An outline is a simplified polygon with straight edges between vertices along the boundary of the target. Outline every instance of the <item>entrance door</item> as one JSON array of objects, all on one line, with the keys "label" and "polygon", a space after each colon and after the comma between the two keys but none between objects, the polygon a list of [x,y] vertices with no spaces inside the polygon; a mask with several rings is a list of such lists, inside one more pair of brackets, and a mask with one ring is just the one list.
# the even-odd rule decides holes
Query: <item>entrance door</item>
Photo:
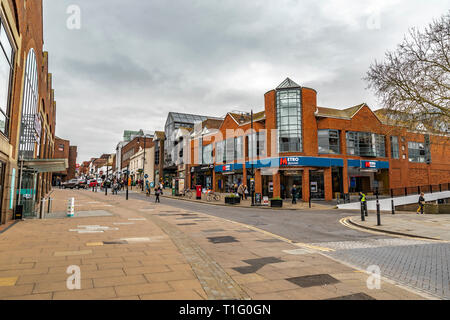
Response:
[{"label": "entrance door", "polygon": [[23,212],[23,217],[35,217],[35,201],[36,179],[36,175],[34,172],[24,171],[22,175],[22,186],[20,191],[19,200],[19,204],[24,205]]},{"label": "entrance door", "polygon": [[322,171],[310,171],[311,192],[311,198],[314,199],[325,199],[324,180],[324,172]]},{"label": "entrance door", "polygon": [[284,199],[292,199],[292,195],[293,196],[291,191],[294,185],[296,186],[297,194],[296,198],[301,200],[302,196],[302,173],[300,172],[292,172],[284,171],[280,177],[281,181],[281,197]]}]

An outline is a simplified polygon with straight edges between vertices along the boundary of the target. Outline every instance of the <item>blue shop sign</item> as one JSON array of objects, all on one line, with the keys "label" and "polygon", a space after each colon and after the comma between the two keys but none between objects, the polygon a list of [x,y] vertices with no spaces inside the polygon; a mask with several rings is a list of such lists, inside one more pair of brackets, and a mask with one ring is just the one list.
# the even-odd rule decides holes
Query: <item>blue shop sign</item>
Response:
[{"label": "blue shop sign", "polygon": [[280,157],[279,160],[279,167],[298,166],[324,167],[343,167],[343,159],[335,158],[310,157]]},{"label": "blue shop sign", "polygon": [[381,161],[361,160],[348,160],[348,165],[349,167],[353,167],[367,169],[389,169],[389,162],[387,161]]},{"label": "blue shop sign", "polygon": [[219,165],[215,166],[215,171],[216,173],[227,172],[231,172],[237,170],[242,170],[243,168],[243,164],[237,163],[235,164],[229,164]]}]

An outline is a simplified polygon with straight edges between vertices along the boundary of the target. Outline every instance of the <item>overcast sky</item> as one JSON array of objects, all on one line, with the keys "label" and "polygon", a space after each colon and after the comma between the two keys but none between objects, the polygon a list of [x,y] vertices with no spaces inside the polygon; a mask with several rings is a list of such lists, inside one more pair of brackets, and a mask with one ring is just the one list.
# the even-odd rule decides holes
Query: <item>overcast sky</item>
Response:
[{"label": "overcast sky", "polygon": [[[171,111],[221,116],[232,110],[263,111],[264,93],[277,87],[287,76],[301,85],[318,90],[318,106],[345,108],[366,102],[374,109],[380,108],[372,92],[366,89],[367,85],[362,79],[373,61],[383,59],[384,52],[395,48],[409,28],[414,26],[421,28],[450,9],[450,0],[365,0],[274,0],[270,1],[198,0],[44,0],[44,30],[45,48],[49,53],[50,65],[57,104],[56,135],[78,146],[78,163],[113,151],[126,129],[163,130],[167,114]],[[69,29],[66,21],[75,22],[67,10],[70,5],[77,5],[81,11],[81,29]]]}]

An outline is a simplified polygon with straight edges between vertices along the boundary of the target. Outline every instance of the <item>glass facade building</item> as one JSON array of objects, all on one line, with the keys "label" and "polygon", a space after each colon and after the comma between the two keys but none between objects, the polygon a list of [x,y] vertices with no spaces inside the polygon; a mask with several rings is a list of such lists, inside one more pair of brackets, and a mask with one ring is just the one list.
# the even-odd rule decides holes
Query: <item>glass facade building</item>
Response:
[{"label": "glass facade building", "polygon": [[277,91],[277,124],[279,139],[279,143],[278,147],[280,153],[287,152],[302,152],[302,119],[301,96],[301,88],[293,88],[291,89],[283,89]]},{"label": "glass facade building", "polygon": [[5,27],[1,18],[0,19],[0,131],[6,136],[8,136],[9,100],[10,95],[14,62],[14,51],[9,37],[6,32]]}]

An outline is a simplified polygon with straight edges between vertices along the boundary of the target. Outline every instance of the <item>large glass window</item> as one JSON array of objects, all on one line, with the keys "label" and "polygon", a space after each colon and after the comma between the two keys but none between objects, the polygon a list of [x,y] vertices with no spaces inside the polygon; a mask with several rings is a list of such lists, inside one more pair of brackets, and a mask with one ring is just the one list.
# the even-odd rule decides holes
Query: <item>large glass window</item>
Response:
[{"label": "large glass window", "polygon": [[10,40],[8,35],[5,30],[4,21],[0,18],[0,130],[4,135],[8,135],[8,131],[9,101],[12,80],[13,70],[13,61],[14,51]]},{"label": "large glass window", "polygon": [[234,138],[230,138],[225,141],[225,148],[226,162],[233,162],[235,158],[235,151],[234,153],[235,142]]},{"label": "large glass window", "polygon": [[427,156],[426,149],[424,143],[412,142],[408,142],[408,147],[409,161],[412,162],[425,163],[426,161],[426,154]]},{"label": "large glass window", "polygon": [[22,115],[21,130],[19,154],[24,158],[30,159],[34,158],[35,145],[40,142],[36,140],[37,128],[36,124],[40,121],[37,117],[38,109],[38,86],[37,65],[35,53],[33,49],[31,49],[27,57],[24,84],[24,92],[22,110]]},{"label": "large glass window", "polygon": [[198,164],[202,164],[203,162],[203,138],[199,138],[198,141]]},{"label": "large glass window", "polygon": [[347,132],[347,153],[351,155],[363,156],[370,157],[386,157],[385,146],[385,136],[372,133],[364,132]]},{"label": "large glass window", "polygon": [[302,123],[301,96],[301,89],[292,89],[290,90],[285,90],[277,91],[277,125],[279,140],[279,152],[302,152]]},{"label": "large glass window", "polygon": [[266,154],[266,141],[265,132],[257,132],[248,136],[248,144],[247,148],[248,148],[247,152],[250,158],[264,157]]},{"label": "large glass window", "polygon": [[398,137],[394,136],[392,136],[390,137],[391,147],[391,157],[394,159],[399,159],[399,146]]},{"label": "large glass window", "polygon": [[318,130],[318,150],[319,154],[338,154],[340,153],[339,138],[339,131],[337,130]]},{"label": "large glass window", "polygon": [[241,135],[240,137],[236,137],[234,141],[235,142],[234,151],[234,159],[237,160],[243,159],[243,138]]},{"label": "large glass window", "polygon": [[209,145],[203,147],[203,159],[202,164],[213,164],[213,144],[209,144]]},{"label": "large glass window", "polygon": [[215,149],[216,154],[215,155],[216,163],[221,163],[225,162],[225,141],[218,141],[220,142],[216,142],[216,151]]}]

